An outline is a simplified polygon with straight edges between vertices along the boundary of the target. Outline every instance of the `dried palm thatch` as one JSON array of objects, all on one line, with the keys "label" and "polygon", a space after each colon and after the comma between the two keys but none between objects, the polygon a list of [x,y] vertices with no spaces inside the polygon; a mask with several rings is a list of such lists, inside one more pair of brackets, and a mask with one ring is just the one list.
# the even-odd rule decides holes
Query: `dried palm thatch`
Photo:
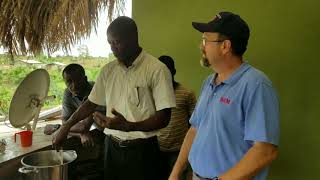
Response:
[{"label": "dried palm thatch", "polygon": [[17,54],[24,54],[28,53],[37,54],[41,52],[45,49],[50,53],[51,53],[59,49],[70,50],[70,46],[76,43],[83,37],[88,37],[92,30],[96,30],[98,19],[98,12],[107,9],[109,21],[123,12],[125,3],[125,0],[0,0],[0,45],[12,55]]}]

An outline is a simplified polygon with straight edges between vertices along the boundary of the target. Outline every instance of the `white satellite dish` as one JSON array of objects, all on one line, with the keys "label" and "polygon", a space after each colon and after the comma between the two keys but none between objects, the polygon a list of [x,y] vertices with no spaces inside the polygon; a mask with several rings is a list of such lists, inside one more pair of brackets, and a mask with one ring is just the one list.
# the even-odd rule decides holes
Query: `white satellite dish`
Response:
[{"label": "white satellite dish", "polygon": [[50,83],[49,73],[44,69],[36,69],[27,75],[17,88],[11,101],[9,111],[9,120],[12,126],[18,128],[26,126],[28,130],[30,127],[29,123],[33,118],[32,130],[35,130],[38,118],[41,108],[46,100],[50,98],[54,98],[54,96],[47,97]]}]

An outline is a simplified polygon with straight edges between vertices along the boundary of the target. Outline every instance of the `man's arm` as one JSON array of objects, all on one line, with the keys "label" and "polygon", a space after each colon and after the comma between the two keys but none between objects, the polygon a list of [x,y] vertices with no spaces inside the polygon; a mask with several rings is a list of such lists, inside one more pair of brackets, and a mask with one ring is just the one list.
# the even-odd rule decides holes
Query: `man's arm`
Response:
[{"label": "man's arm", "polygon": [[[88,116],[88,117],[72,126],[70,130],[71,133],[75,133],[75,135],[79,135],[79,133],[87,133],[90,129],[94,122],[93,116],[92,114]],[[105,114],[106,107],[104,106],[97,106],[95,109],[96,112],[97,110],[103,114]],[[94,125],[98,130],[102,131],[103,129],[103,128],[99,126],[101,125],[95,124]],[[67,120],[63,120],[63,123],[67,122],[65,121]]]},{"label": "man's arm", "polygon": [[83,119],[84,119],[93,113],[97,105],[88,100],[86,100],[72,115],[67,122],[62,125],[59,130],[54,136],[52,141],[54,149],[59,149],[61,146],[62,142],[66,139],[71,127],[78,122]]},{"label": "man's arm", "polygon": [[[67,121],[77,109],[78,107],[74,101],[71,92],[67,89],[64,90],[64,95],[62,103],[62,124],[65,124]],[[92,125],[93,122],[92,115],[91,118],[86,118],[80,122],[76,123],[75,125],[71,127],[70,132],[72,133],[76,133],[73,135],[80,135],[77,133],[81,133],[85,131]]]},{"label": "man's arm", "polygon": [[186,167],[188,162],[188,157],[193,141],[195,136],[197,132],[195,128],[191,126],[188,131],[184,139],[184,141],[180,150],[180,152],[175,164],[169,178],[169,180],[179,180],[181,174]]},{"label": "man's arm", "polygon": [[118,112],[114,109],[112,109],[112,113],[116,116],[112,117],[107,117],[102,114],[98,112],[95,112],[94,115],[95,119],[99,122],[96,122],[103,127],[105,127],[111,129],[115,129],[128,132],[129,131],[146,131],[144,132],[152,131],[166,127],[168,125],[171,115],[171,108],[166,108],[156,112],[154,115],[142,121],[138,122],[131,122],[126,120],[123,116],[123,115]]},{"label": "man's arm", "polygon": [[129,130],[132,131],[151,131],[163,128],[167,126],[170,120],[171,116],[171,108],[168,108],[158,111],[152,116],[143,121],[137,122],[133,122],[129,123],[131,124]]},{"label": "man's arm", "polygon": [[264,168],[270,164],[274,160],[275,160],[278,154],[278,147],[272,144],[261,142],[255,142],[255,143],[248,151],[244,156],[234,167],[230,169],[219,177],[222,180],[246,180],[250,179],[256,175]]},{"label": "man's arm", "polygon": [[90,128],[94,121],[92,115],[90,115],[90,116],[72,126],[68,133],[69,135],[79,137],[83,146],[88,147],[94,146],[94,141],[92,136],[90,133]]},{"label": "man's arm", "polygon": [[69,129],[74,125],[80,121],[87,118],[89,116],[93,113],[97,105],[90,101],[91,100],[86,100],[71,116],[63,125],[64,126],[68,127]]},{"label": "man's arm", "polygon": [[[88,115],[90,116],[72,126],[70,129],[70,133],[81,133],[89,131],[90,128],[94,121],[92,115]],[[67,123],[65,122],[67,121],[63,121],[63,124]]]},{"label": "man's arm", "polygon": [[85,119],[77,123],[70,128],[68,135],[74,136],[77,137],[85,137],[83,136],[89,134],[89,132],[90,128],[94,121],[92,118],[92,116],[90,116]]}]

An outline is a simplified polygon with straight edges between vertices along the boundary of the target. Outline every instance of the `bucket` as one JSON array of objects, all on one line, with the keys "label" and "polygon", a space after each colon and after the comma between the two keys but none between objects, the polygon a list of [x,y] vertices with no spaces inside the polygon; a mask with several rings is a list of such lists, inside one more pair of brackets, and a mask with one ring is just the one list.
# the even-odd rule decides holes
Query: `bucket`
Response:
[{"label": "bucket", "polygon": [[55,150],[50,150],[46,151],[42,151],[30,154],[22,158],[21,161],[23,167],[19,169],[19,172],[22,173],[24,179],[29,180],[67,180],[68,178],[68,164],[75,160],[77,156],[76,152],[73,150],[69,150],[63,151],[62,155],[63,157],[63,162],[60,161],[60,157],[59,154],[60,153]]}]

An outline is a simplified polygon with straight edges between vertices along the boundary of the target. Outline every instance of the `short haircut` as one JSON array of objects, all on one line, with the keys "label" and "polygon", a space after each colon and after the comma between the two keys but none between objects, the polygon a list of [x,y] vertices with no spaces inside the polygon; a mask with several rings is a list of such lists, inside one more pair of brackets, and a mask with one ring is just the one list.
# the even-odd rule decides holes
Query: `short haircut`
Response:
[{"label": "short haircut", "polygon": [[165,55],[163,55],[158,58],[158,59],[167,66],[170,71],[173,77],[176,73],[175,64],[173,59],[172,58],[172,57]]},{"label": "short haircut", "polygon": [[85,76],[85,71],[83,67],[79,64],[78,64],[73,63],[68,65],[63,69],[62,74],[63,79],[64,77],[65,72],[67,74],[69,74],[74,73],[80,76]]},{"label": "short haircut", "polygon": [[219,33],[219,38],[220,38],[224,40],[229,40],[231,41],[231,45],[232,53],[237,56],[241,57],[245,52],[247,49],[248,39],[233,39],[225,35]]},{"label": "short haircut", "polygon": [[124,16],[119,16],[119,17],[115,19],[115,20],[111,22],[107,29],[107,33],[109,33],[111,32],[116,34],[120,36],[120,37],[124,37],[124,38],[128,37],[132,37],[133,36],[137,38],[138,37],[138,33],[137,26],[134,20],[128,17]]}]

